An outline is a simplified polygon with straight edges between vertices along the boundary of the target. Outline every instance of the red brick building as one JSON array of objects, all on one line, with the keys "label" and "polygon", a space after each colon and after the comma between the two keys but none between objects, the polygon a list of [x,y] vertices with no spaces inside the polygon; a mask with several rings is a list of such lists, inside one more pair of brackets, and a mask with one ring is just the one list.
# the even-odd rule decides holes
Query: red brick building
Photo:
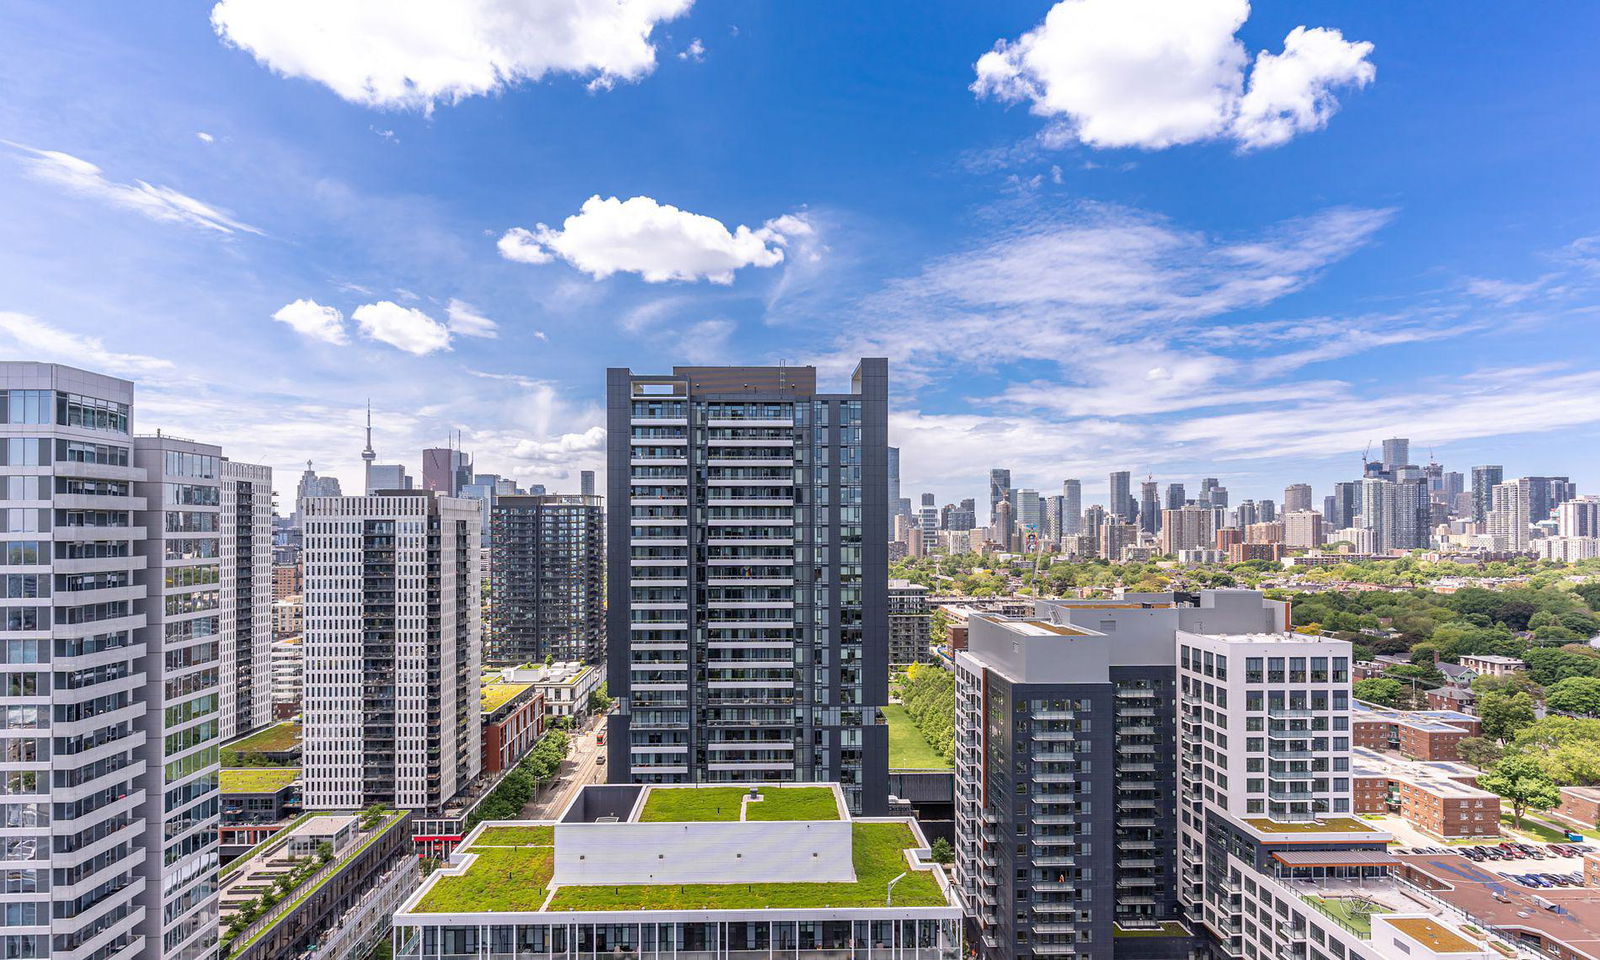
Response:
[{"label": "red brick building", "polygon": [[544,697],[533,684],[499,683],[484,684],[483,692],[482,773],[495,774],[512,767],[528,753],[544,732]]},{"label": "red brick building", "polygon": [[1560,788],[1561,801],[1554,812],[1558,815],[1586,827],[1594,827],[1600,824],[1600,789],[1581,786],[1567,786]]}]

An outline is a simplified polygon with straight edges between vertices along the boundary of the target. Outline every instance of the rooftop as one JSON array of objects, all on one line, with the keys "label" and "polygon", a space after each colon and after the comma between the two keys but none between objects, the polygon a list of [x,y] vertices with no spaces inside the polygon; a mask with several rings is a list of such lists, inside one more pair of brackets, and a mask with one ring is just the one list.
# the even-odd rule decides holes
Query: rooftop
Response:
[{"label": "rooftop", "polygon": [[284,721],[256,731],[225,745],[224,749],[232,750],[242,753],[261,753],[284,752],[300,748],[302,740],[302,727],[298,722]]},{"label": "rooftop", "polygon": [[287,787],[300,777],[300,767],[253,767],[238,769],[221,769],[219,776],[219,791],[224,794],[259,794],[274,793]]},{"label": "rooftop", "polygon": [[508,703],[517,696],[531,687],[532,683],[501,682],[485,683],[482,687],[482,712],[486,714],[491,713]]},{"label": "rooftop", "polygon": [[1536,932],[1539,936],[1565,944],[1573,951],[1590,957],[1600,957],[1600,887],[1570,887],[1533,889],[1509,878],[1492,872],[1457,854],[1400,856],[1409,875],[1418,875],[1436,896],[1470,916],[1478,927],[1503,929],[1514,938],[1519,928]]},{"label": "rooftop", "polygon": [[1437,953],[1481,952],[1482,944],[1464,938],[1449,928],[1428,917],[1392,917],[1385,920],[1388,924]]},{"label": "rooftop", "polygon": [[649,788],[637,818],[638,822],[699,822],[841,820],[839,799],[831,787],[783,787],[761,786],[759,800],[749,800],[749,788],[738,787]]},{"label": "rooftop", "polygon": [[1242,822],[1262,834],[1299,834],[1352,833],[1375,834],[1374,839],[1387,835],[1376,828],[1357,819],[1348,817],[1328,817],[1320,820],[1280,822],[1262,818],[1247,819]]}]

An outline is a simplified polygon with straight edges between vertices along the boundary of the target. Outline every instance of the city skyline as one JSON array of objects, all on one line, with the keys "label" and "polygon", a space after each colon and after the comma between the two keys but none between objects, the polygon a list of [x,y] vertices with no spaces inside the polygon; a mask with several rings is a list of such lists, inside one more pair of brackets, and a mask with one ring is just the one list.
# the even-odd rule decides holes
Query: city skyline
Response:
[{"label": "city skyline", "polygon": [[[1094,107],[1066,113],[1026,95],[1046,91],[995,44],[1047,41],[1044,2],[908,24],[889,7],[834,18],[826,8],[750,9],[684,1],[630,23],[641,43],[584,62],[541,51],[509,74],[538,82],[440,80],[434,97],[361,94],[360,69],[391,81],[393,64],[354,63],[354,80],[294,28],[263,38],[235,3],[151,12],[13,4],[0,23],[0,47],[15,96],[0,106],[0,198],[11,215],[0,229],[0,353],[68,362],[139,379],[149,416],[182,435],[208,437],[291,478],[310,449],[319,467],[357,490],[365,400],[373,399],[378,457],[407,462],[460,428],[481,469],[566,492],[603,460],[602,368],[655,361],[813,363],[837,376],[858,356],[887,356],[897,383],[889,439],[905,451],[904,485],[948,502],[980,494],[989,451],[1008,448],[1018,476],[1211,475],[1254,495],[1300,480],[1325,488],[1368,441],[1401,432],[1448,464],[1504,463],[1510,473],[1558,471],[1590,485],[1600,384],[1581,324],[1596,302],[1591,182],[1580,172],[1596,126],[1542,106],[1596,75],[1569,14],[1483,5],[1441,35],[1431,19],[1379,6],[1317,9],[1233,5],[1215,49],[1278,56],[1295,26],[1338,31],[1355,64],[1284,143],[1201,130],[1154,136],[1149,125],[1107,134]],[[1481,34],[1511,46],[1496,77],[1461,71],[1453,52]],[[665,225],[642,263],[607,245],[638,219]],[[668,243],[685,223],[717,228],[714,251]],[[600,149],[624,133],[657,148],[647,171],[632,152]],[[64,49],[96,51],[79,70],[56,69]],[[1112,53],[1129,40],[1113,19],[1097,39]],[[1120,114],[1172,105],[1138,90]],[[842,31],[853,54],[821,40]]]}]

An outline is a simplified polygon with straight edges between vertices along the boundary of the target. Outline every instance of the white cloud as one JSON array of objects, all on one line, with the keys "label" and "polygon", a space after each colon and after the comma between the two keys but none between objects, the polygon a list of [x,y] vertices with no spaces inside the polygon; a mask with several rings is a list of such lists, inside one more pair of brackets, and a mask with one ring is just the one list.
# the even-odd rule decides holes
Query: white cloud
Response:
[{"label": "white cloud", "polygon": [[1338,29],[1296,27],[1286,36],[1283,54],[1259,53],[1250,75],[1248,90],[1240,101],[1231,132],[1245,150],[1281,145],[1300,133],[1322,129],[1339,106],[1332,89],[1339,86],[1364,87],[1375,79],[1376,67],[1367,59],[1374,46],[1369,42],[1346,42]]},{"label": "white cloud", "polygon": [[272,315],[272,319],[289,326],[300,335],[332,344],[343,345],[349,342],[342,313],[335,307],[321,305],[310,299],[299,299],[281,308]]},{"label": "white cloud", "polygon": [[363,334],[370,339],[386,343],[404,351],[420,356],[441,350],[448,350],[450,346],[450,330],[443,324],[417,309],[403,307],[389,300],[358,306],[351,314]]},{"label": "white cloud", "polygon": [[386,109],[426,109],[560,73],[592,78],[591,90],[646,77],[656,66],[656,48],[650,38],[657,25],[686,13],[693,0],[453,0],[447,3],[425,0],[220,0],[212,10],[211,21],[217,35],[281,74],[318,81],[349,102]]},{"label": "white cloud", "polygon": [[1235,35],[1251,13],[1248,0],[1058,0],[1040,25],[1013,41],[1001,40],[975,63],[974,93],[1010,102],[1029,102],[1031,112],[1056,122],[1046,135],[1051,143],[1075,139],[1096,148],[1129,147],[1156,149],[1232,136],[1243,150],[1279,145],[1298,133],[1321,128],[1337,108],[1333,87],[1369,84],[1376,72],[1367,58],[1373,44],[1345,42],[1338,30],[1297,28],[1287,36],[1283,54],[1260,53],[1246,89],[1247,52]]},{"label": "white cloud", "polygon": [[106,348],[101,338],[73,333],[53,326],[38,318],[17,312],[0,311],[0,332],[8,336],[22,350],[31,351],[36,355],[22,359],[52,360],[121,374],[146,375],[172,369],[171,361],[145,355],[115,352]]},{"label": "white cloud", "polygon": [[452,298],[447,305],[448,330],[453,334],[462,336],[493,339],[498,337],[498,326],[496,322],[482,314],[472,305],[458,299]]},{"label": "white cloud", "polygon": [[3,141],[26,154],[23,162],[31,176],[78,195],[95,199],[137,212],[156,221],[181,223],[227,234],[242,232],[260,235],[262,231],[238,220],[221,210],[171,188],[136,180],[131,183],[121,183],[107,179],[99,166],[67,153],[37,149],[8,141]]},{"label": "white cloud", "polygon": [[698,62],[703,61],[705,56],[705,48],[701,38],[697,37],[692,39],[687,48],[677,54],[677,59]]},{"label": "white cloud", "polygon": [[194,135],[201,141],[208,144],[214,142],[214,135],[204,131],[199,131]]},{"label": "white cloud", "polygon": [[770,267],[783,262],[790,238],[809,237],[814,230],[802,216],[784,215],[754,229],[740,224],[731,233],[721,221],[638,196],[625,200],[593,196],[583,203],[578,214],[566,218],[559,230],[538,223],[533,231],[513,227],[497,243],[503,257],[524,263],[545,263],[557,256],[599,280],[618,272],[638,273],[646,282],[707,280],[719,284],[731,284],[736,270],[745,266]]}]

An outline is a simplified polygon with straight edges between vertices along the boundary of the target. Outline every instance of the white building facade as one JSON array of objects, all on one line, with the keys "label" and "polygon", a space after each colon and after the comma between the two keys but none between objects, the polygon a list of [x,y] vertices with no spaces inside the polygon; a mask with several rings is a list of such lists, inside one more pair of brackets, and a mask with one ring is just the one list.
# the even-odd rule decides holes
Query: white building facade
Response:
[{"label": "white building facade", "polygon": [[272,650],[273,626],[272,541],[272,483],[270,467],[227,460],[221,463],[221,591],[224,614],[220,627],[221,672],[231,686],[224,688],[221,707],[221,737],[227,740],[272,722]]}]

